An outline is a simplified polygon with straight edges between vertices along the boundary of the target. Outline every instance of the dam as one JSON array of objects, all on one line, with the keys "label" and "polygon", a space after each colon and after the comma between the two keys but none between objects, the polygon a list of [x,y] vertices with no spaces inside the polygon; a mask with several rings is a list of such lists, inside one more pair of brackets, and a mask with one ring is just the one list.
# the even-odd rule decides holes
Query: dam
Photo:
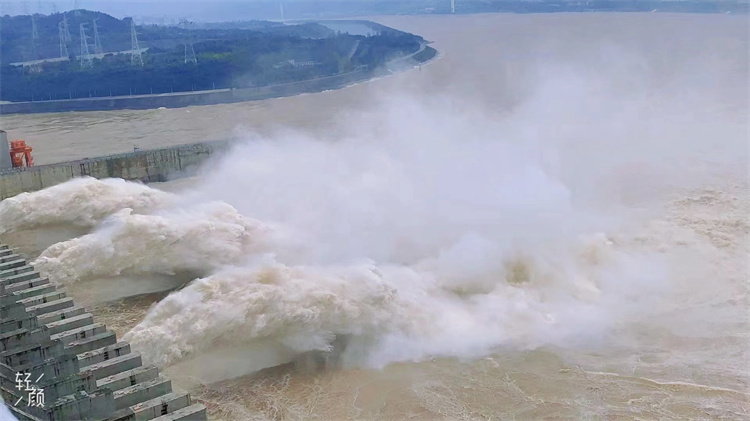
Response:
[{"label": "dam", "polygon": [[[132,350],[128,343],[117,340],[116,335],[68,297],[65,289],[52,284],[7,245],[0,244],[0,395],[19,421],[66,421],[71,420],[116,421],[156,420],[160,421],[207,420],[205,406],[192,400],[188,393],[173,390],[171,383],[155,366],[144,365],[139,353]],[[230,142],[218,141],[128,153],[54,164],[0,170],[0,200],[52,186],[80,176],[103,178],[115,177],[146,182],[156,182],[191,174],[207,158],[227,147]],[[39,380],[33,386],[43,391],[43,406],[32,405],[30,394],[20,386]]]},{"label": "dam", "polygon": [[[206,407],[193,401],[188,393],[173,390],[170,380],[160,373],[157,367],[144,365],[139,353],[131,350],[129,343],[118,341],[114,332],[108,330],[105,325],[95,322],[92,315],[66,295],[65,289],[52,284],[22,258],[6,245],[0,245],[0,393],[13,414],[21,421],[56,421],[73,420],[124,421],[147,420],[169,421],[206,420]],[[32,388],[41,390],[42,403],[27,393],[29,384],[33,384]]]}]

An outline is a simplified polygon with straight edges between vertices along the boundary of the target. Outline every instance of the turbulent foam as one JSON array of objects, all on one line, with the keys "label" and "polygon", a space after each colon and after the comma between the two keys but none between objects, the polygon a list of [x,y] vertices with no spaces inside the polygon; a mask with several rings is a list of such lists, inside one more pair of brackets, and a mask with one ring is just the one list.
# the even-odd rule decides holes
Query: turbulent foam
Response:
[{"label": "turbulent foam", "polygon": [[[554,250],[528,258],[519,257],[506,259],[489,245],[474,261],[477,265],[474,271],[462,272],[468,262],[456,251],[411,267],[369,263],[344,266],[287,266],[270,258],[262,259],[250,265],[226,270],[196,281],[156,305],[144,320],[125,336],[152,363],[168,365],[221,346],[238,347],[258,341],[273,341],[297,353],[315,350],[329,350],[332,338],[342,334],[351,338],[343,358],[347,365],[381,366],[393,361],[416,360],[438,355],[479,356],[501,345],[532,347],[550,343],[570,343],[575,339],[589,342],[601,337],[617,317],[644,303],[630,300],[634,297],[644,298],[662,289],[663,268],[643,256],[614,249],[612,243],[602,236],[580,240],[572,251]],[[468,239],[478,247],[487,247],[475,239]]]},{"label": "turbulent foam", "polygon": [[0,202],[0,234],[17,230],[28,229],[44,225],[71,224],[86,227],[93,227],[114,212],[130,207],[135,213],[144,213],[166,205],[173,198],[172,194],[150,188],[139,183],[129,182],[119,179],[109,179],[99,180],[89,177],[81,177],[37,192],[23,193]]},{"label": "turbulent foam", "polygon": [[150,360],[162,363],[172,363],[191,354],[221,345],[250,343],[255,340],[266,338],[275,339],[300,352],[315,349],[328,349],[334,334],[376,332],[389,325],[401,323],[395,303],[397,288],[378,275],[372,266],[315,268],[311,267],[288,267],[268,257],[246,267],[225,270],[207,278],[196,280],[179,293],[170,295],[138,326],[124,337],[143,350]]},{"label": "turbulent foam", "polygon": [[7,421],[18,421],[17,419],[10,411],[6,406],[1,396],[0,397],[0,419]]},{"label": "turbulent foam", "polygon": [[[264,342],[295,353],[330,349],[333,338],[343,335],[349,338],[343,361],[351,365],[380,366],[395,361],[418,360],[437,355],[472,357],[483,355],[500,346],[533,348],[548,344],[571,346],[599,342],[621,321],[646,316],[657,310],[682,255],[641,248],[642,219],[633,219],[626,203],[594,192],[608,190],[638,198],[642,204],[654,198],[654,191],[637,187],[654,174],[628,173],[629,178],[597,177],[596,172],[608,162],[624,173],[639,165],[599,147],[579,165],[564,151],[567,141],[538,139],[509,123],[466,113],[456,114],[448,103],[427,106],[413,100],[385,106],[386,112],[360,117],[356,133],[330,143],[291,132],[270,139],[253,139],[240,146],[192,188],[169,202],[169,207],[142,215],[124,208],[107,219],[91,234],[51,246],[33,263],[54,280],[64,283],[128,273],[196,271],[204,275],[162,301],[125,337],[152,363],[170,365],[197,358],[219,347],[245,350]],[[431,124],[403,124],[404,113],[413,121]],[[595,144],[598,139],[584,138],[577,142]]]},{"label": "turbulent foam", "polygon": [[258,234],[265,229],[261,223],[243,217],[226,204],[212,203],[185,211],[171,211],[153,215],[135,215],[132,209],[123,209],[107,219],[93,233],[53,245],[46,250],[31,264],[55,282],[67,283],[86,278],[115,276],[124,273],[148,273],[152,272],[170,274],[180,270],[208,271],[238,262],[254,250],[263,236]]},{"label": "turbulent foam", "polygon": [[[349,339],[342,359],[352,365],[379,366],[395,361],[420,360],[436,355],[470,357],[486,354],[499,346],[533,348],[548,344],[571,346],[595,344],[625,325],[671,314],[699,322],[703,314],[683,315],[680,306],[661,298],[680,283],[679,303],[708,307],[716,296],[694,293],[722,267],[710,259],[719,247],[736,248],[741,239],[704,225],[704,214],[693,222],[699,234],[666,219],[661,206],[670,202],[666,193],[693,187],[747,162],[746,125],[711,104],[695,104],[683,96],[651,91],[652,81],[606,60],[597,67],[574,68],[554,62],[539,67],[539,82],[509,110],[490,110],[472,106],[472,99],[430,98],[430,103],[398,96],[385,99],[375,111],[345,115],[325,140],[297,133],[280,133],[269,138],[252,137],[204,174],[192,189],[169,201],[169,208],[139,214],[123,207],[91,234],[51,246],[34,264],[59,282],[71,282],[126,273],[198,271],[201,277],[163,300],[125,337],[151,362],[170,366],[223,348],[241,351],[269,343],[294,353],[330,349],[334,337],[344,335]],[[738,213],[727,218],[714,217],[714,225],[747,231],[746,220]],[[715,130],[722,143],[709,141]],[[119,207],[109,205],[99,218]]]}]

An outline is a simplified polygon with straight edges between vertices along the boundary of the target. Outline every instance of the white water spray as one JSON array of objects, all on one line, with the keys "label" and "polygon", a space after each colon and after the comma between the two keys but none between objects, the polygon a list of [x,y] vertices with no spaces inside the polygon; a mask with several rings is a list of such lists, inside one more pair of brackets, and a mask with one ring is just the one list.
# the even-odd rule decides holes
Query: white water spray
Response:
[{"label": "white water spray", "polygon": [[70,224],[83,227],[93,227],[114,212],[124,208],[130,208],[136,213],[148,212],[165,205],[172,199],[173,195],[140,184],[117,179],[98,180],[90,177],[83,177],[36,192],[24,193],[0,202],[0,234],[15,230],[28,229],[49,224]]},{"label": "white water spray", "polygon": [[[437,355],[475,357],[501,346],[525,349],[550,344],[565,346],[591,345],[606,338],[618,324],[654,314],[685,268],[704,268],[706,254],[685,253],[670,236],[677,232],[689,241],[699,241],[677,229],[654,230],[650,220],[668,200],[662,192],[689,185],[716,169],[693,165],[697,157],[707,157],[703,162],[736,164],[745,155],[739,126],[715,108],[704,106],[704,113],[685,118],[686,97],[641,91],[646,82],[629,92],[621,88],[633,75],[612,71],[614,82],[585,70],[542,66],[533,94],[512,110],[483,110],[449,98],[432,97],[429,102],[401,96],[383,99],[373,111],[342,116],[334,138],[316,138],[293,132],[264,138],[251,134],[186,193],[144,206],[140,215],[130,201],[109,203],[81,221],[61,207],[21,220],[28,226],[59,221],[92,224],[105,219],[91,234],[52,246],[34,263],[60,283],[127,273],[201,271],[206,275],[160,302],[126,337],[152,363],[177,364],[223,348],[241,350],[267,343],[293,353],[329,349],[337,334],[351,338],[343,360],[352,365],[381,366],[393,361],[418,360]],[[704,137],[715,128],[726,140],[718,148]],[[54,191],[57,196],[85,190],[71,182]]]}]

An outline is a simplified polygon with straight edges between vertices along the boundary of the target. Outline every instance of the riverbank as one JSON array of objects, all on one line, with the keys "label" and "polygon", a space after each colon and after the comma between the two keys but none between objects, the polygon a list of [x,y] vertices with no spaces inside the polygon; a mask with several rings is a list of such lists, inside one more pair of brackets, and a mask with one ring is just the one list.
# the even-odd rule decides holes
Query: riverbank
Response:
[{"label": "riverbank", "polygon": [[[62,183],[76,177],[115,178],[146,183],[161,182],[194,175],[202,163],[214,155],[226,149],[230,143],[229,140],[204,142],[97,157],[0,171],[0,200],[12,197],[22,193],[36,191]],[[387,67],[377,72],[370,72],[371,77],[360,81],[355,78],[349,78],[350,82],[340,88],[374,78],[403,71],[423,64],[437,57],[437,51],[423,44],[418,51],[389,63]],[[234,95],[226,98],[240,98],[248,93],[235,94],[237,90],[225,90],[221,92],[208,92],[218,95],[229,93]],[[155,96],[132,97],[132,99],[154,100]],[[178,105],[181,95],[169,95],[160,97],[177,97]],[[291,92],[288,96],[307,92],[303,91],[298,92],[286,91]],[[280,90],[270,90],[267,92],[285,92]],[[416,64],[409,67],[411,60]],[[336,88],[322,88],[321,91]],[[343,80],[337,77],[336,81]],[[271,96],[256,99],[265,99]]]},{"label": "riverbank", "polygon": [[[332,76],[289,83],[250,88],[209,90],[207,91],[109,97],[97,97],[62,100],[0,103],[0,114],[26,114],[77,111],[138,110],[164,108],[179,108],[198,105],[210,105],[254,101],[272,98],[277,98],[344,88],[352,84],[359,83],[403,69],[405,63],[411,63],[409,68],[423,64],[436,56],[438,52],[433,48],[423,44],[417,52],[390,62],[385,67],[372,70],[363,69]],[[400,64],[397,69],[394,63]]]}]

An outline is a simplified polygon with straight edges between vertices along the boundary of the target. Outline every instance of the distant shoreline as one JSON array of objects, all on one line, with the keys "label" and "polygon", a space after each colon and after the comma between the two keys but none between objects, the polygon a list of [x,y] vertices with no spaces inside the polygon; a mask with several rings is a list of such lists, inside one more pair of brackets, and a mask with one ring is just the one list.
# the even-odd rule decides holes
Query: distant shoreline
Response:
[{"label": "distant shoreline", "polygon": [[75,111],[142,110],[165,108],[181,108],[191,106],[225,104],[286,97],[307,93],[313,93],[344,88],[350,85],[363,82],[392,73],[389,68],[393,63],[404,62],[413,58],[415,64],[400,70],[405,70],[427,62],[437,55],[437,50],[423,43],[417,52],[388,62],[384,68],[357,70],[341,74],[295,82],[250,88],[218,89],[214,90],[106,97],[77,98],[73,99],[0,103],[0,115],[19,114],[57,113]]},{"label": "distant shoreline", "polygon": [[[693,0],[674,1],[656,0],[631,0],[627,1],[591,0],[576,2],[562,2],[555,0],[526,1],[522,0],[489,1],[483,0],[463,0],[455,2],[455,14],[506,13],[611,12],[650,12],[655,9],[668,13],[730,13],[747,14],[749,4],[743,0],[715,0],[711,1]],[[284,6],[285,22],[298,22],[322,19],[329,20],[349,19],[361,17],[407,15],[411,16],[451,14],[451,2],[446,0],[429,0],[402,2],[383,2],[379,0],[360,0],[353,2],[345,2],[329,0],[320,0],[313,2],[296,2]],[[199,16],[206,22],[219,22],[247,18],[279,22],[280,16],[278,2],[244,2],[240,9],[235,0],[216,0],[211,2],[211,8],[186,4],[180,9],[184,16]],[[174,8],[167,2],[134,2],[127,0],[110,0],[101,4],[101,11],[117,17],[138,16],[150,23],[157,24],[167,16],[174,14]]]}]

